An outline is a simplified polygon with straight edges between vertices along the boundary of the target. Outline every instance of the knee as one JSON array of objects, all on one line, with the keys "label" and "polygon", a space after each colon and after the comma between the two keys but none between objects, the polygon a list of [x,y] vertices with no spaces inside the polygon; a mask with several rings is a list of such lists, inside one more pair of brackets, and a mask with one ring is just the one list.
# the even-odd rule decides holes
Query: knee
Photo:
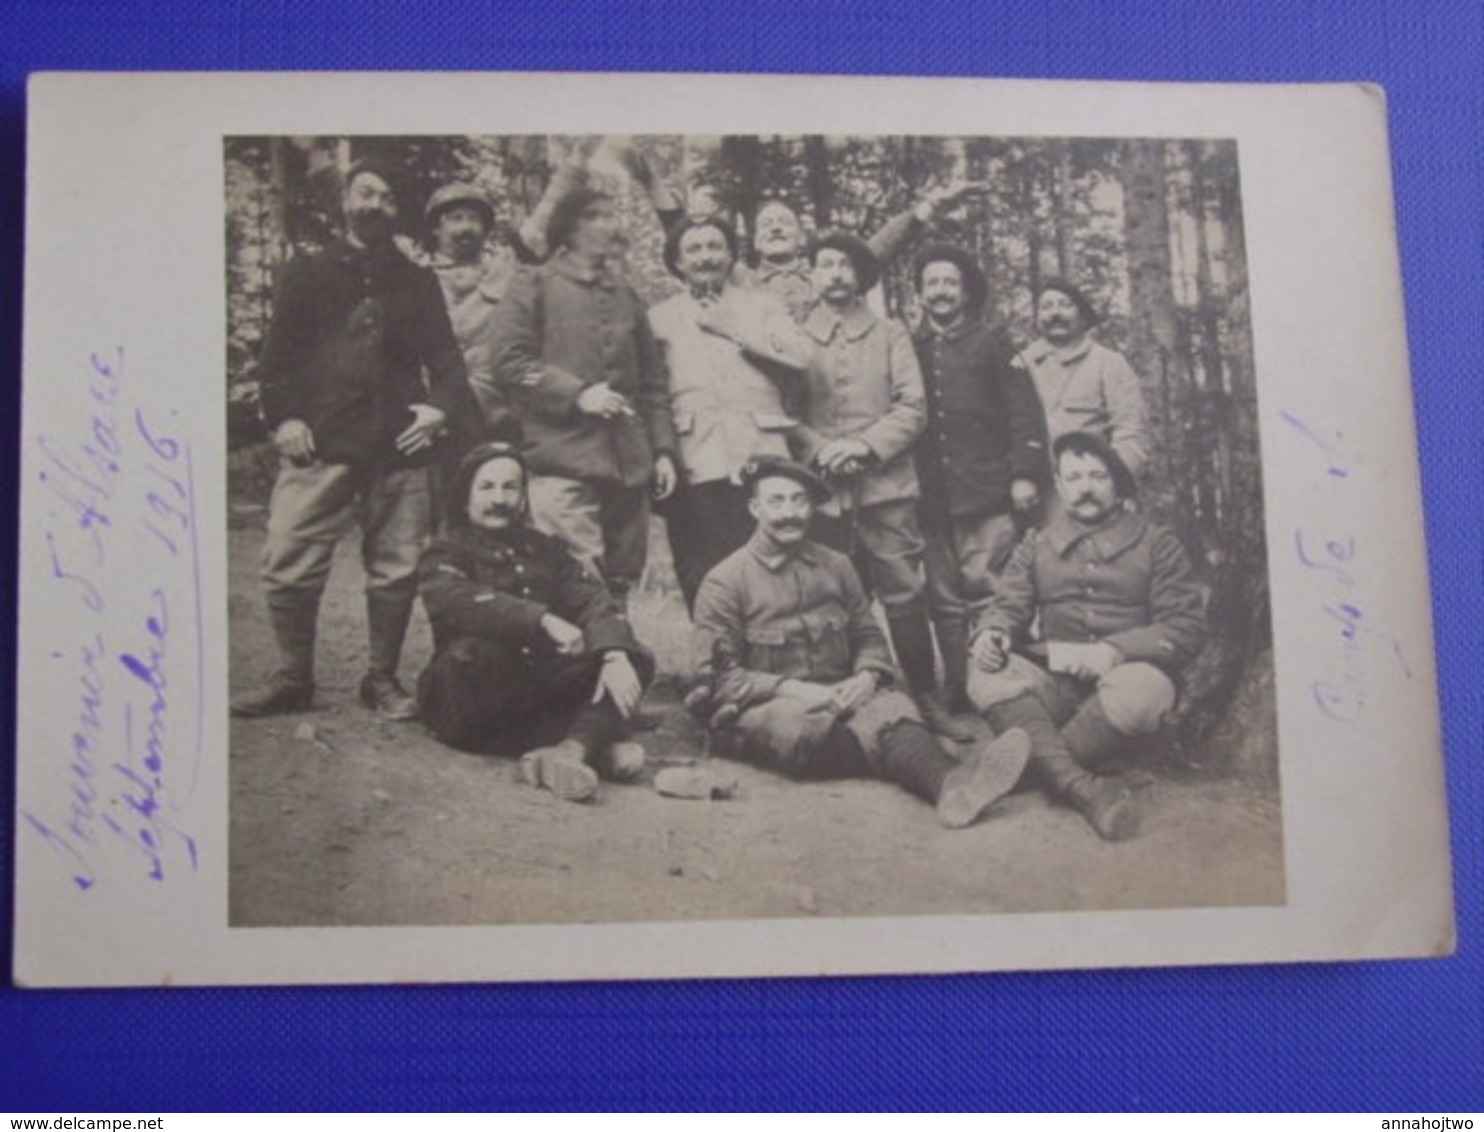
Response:
[{"label": "knee", "polygon": [[1118,665],[1099,681],[1098,696],[1110,724],[1119,733],[1129,736],[1151,734],[1161,727],[1173,709],[1176,699],[1175,685],[1166,674],[1152,665],[1141,663]]},{"label": "knee", "polygon": [[904,559],[875,560],[872,571],[874,589],[888,616],[901,616],[923,606],[927,586],[924,572],[917,560]]},{"label": "knee", "polygon": [[781,697],[745,711],[735,724],[741,739],[741,749],[746,760],[775,769],[789,776],[800,777],[807,774],[817,748],[828,732],[832,719],[824,712],[810,712],[798,701]]},{"label": "knee", "polygon": [[1013,664],[993,673],[985,671],[971,661],[966,688],[967,697],[976,710],[983,712],[1033,691],[1032,685],[1017,673]]},{"label": "knee", "polygon": [[464,636],[453,639],[448,645],[437,652],[434,662],[456,667],[465,667],[489,663],[495,651],[491,643],[482,638],[473,636]]}]

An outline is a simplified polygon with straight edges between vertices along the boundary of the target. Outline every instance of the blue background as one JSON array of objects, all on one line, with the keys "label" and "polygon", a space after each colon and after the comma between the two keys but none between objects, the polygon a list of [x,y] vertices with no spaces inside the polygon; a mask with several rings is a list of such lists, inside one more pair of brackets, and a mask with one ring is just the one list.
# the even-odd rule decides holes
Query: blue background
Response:
[{"label": "blue background", "polygon": [[[47,1112],[277,1108],[663,1107],[1304,1108],[1455,1111],[1484,1108],[1484,963],[1481,959],[1480,528],[1481,268],[1484,264],[1484,7],[1475,0],[1196,3],[1167,0],[1131,2],[904,3],[834,0],[473,5],[430,2],[2,2],[0,36],[0,411],[18,419],[25,77],[36,69],[519,69],[791,72],[1220,81],[1374,81],[1388,88],[1412,360],[1419,421],[1447,753],[1461,945],[1451,960],[1376,964],[956,977],[561,986],[45,992],[0,989],[0,1108]],[[10,942],[13,775],[0,776],[4,950]],[[7,457],[0,497],[13,507],[16,468]],[[12,554],[0,566],[13,590]]]}]

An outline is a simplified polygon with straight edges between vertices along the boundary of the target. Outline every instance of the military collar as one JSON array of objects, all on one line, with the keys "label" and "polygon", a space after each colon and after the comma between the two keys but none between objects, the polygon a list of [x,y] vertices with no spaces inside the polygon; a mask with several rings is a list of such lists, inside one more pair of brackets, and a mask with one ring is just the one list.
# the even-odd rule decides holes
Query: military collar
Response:
[{"label": "military collar", "polygon": [[610,289],[617,287],[617,281],[606,261],[602,267],[594,269],[583,264],[565,248],[556,253],[548,262],[548,266],[552,271],[580,284],[590,286],[595,285]]},{"label": "military collar", "polygon": [[810,273],[801,258],[796,258],[785,265],[775,265],[760,259],[756,269],[757,278],[760,283],[764,283],[778,276],[795,276],[807,279]]},{"label": "military collar", "polygon": [[977,319],[967,315],[953,326],[945,330],[939,330],[925,314],[919,328],[919,338],[925,340],[939,339],[951,342],[965,337],[982,324]]},{"label": "military collar", "polygon": [[354,266],[373,265],[393,265],[400,261],[410,263],[394,241],[383,248],[373,249],[353,244],[348,239],[342,238],[330,246],[330,253],[339,261],[345,264]]},{"label": "military collar", "polygon": [[858,296],[853,304],[841,314],[822,301],[813,306],[802,324],[805,331],[820,344],[828,344],[834,337],[837,327],[848,341],[856,341],[868,334],[878,321]]},{"label": "military collar", "polygon": [[1077,523],[1063,506],[1045,527],[1043,534],[1053,550],[1060,557],[1065,557],[1077,543],[1086,538],[1095,539],[1100,556],[1105,559],[1114,558],[1139,540],[1146,528],[1145,520],[1139,515],[1128,510],[1126,506],[1120,508],[1112,517],[1099,526],[1088,529]]},{"label": "military collar", "polygon": [[768,542],[759,530],[755,530],[746,547],[756,560],[771,572],[776,573],[791,561],[798,560],[811,565],[817,564],[813,541],[806,538],[793,551],[779,551]]},{"label": "military collar", "polygon": [[466,520],[463,528],[477,545],[492,548],[508,548],[521,549],[530,542],[530,537],[534,532],[528,519],[505,528],[496,530],[480,527]]},{"label": "military collar", "polygon": [[1086,357],[1095,343],[1091,333],[1086,333],[1078,343],[1068,347],[1058,347],[1043,338],[1037,340],[1029,349],[1032,360],[1039,364],[1053,358],[1066,365],[1079,361]]}]

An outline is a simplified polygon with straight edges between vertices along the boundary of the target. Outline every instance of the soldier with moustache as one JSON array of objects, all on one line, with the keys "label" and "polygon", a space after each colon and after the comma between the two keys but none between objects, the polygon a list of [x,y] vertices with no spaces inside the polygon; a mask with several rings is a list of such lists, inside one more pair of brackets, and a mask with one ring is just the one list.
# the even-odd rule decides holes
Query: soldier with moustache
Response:
[{"label": "soldier with moustache", "polygon": [[680,483],[663,511],[677,576],[688,609],[693,609],[698,586],[708,570],[747,541],[753,526],[740,480],[741,468],[754,455],[788,456],[788,435],[797,422],[785,412],[786,393],[796,397],[810,346],[777,296],[731,281],[736,254],[734,231],[720,216],[684,217],[669,229],[664,249],[666,267],[685,282],[687,289],[651,307],[648,318],[668,373],[671,410],[675,424]]},{"label": "soldier with moustache", "polygon": [[954,244],[936,243],[924,247],[917,257],[915,275],[924,318],[913,337],[926,393],[927,425],[913,452],[922,491],[918,509],[926,546],[927,601],[944,667],[948,707],[954,712],[966,710],[969,618],[988,597],[1049,481],[1047,441],[1040,403],[1027,372],[1014,363],[1015,349],[1006,332],[984,320],[989,284],[972,254]]},{"label": "soldier with moustache", "polygon": [[433,629],[435,652],[417,687],[423,721],[438,739],[461,750],[520,755],[522,777],[571,801],[585,801],[595,796],[599,775],[629,781],[644,768],[644,750],[630,739],[630,722],[654,670],[653,659],[634,636],[621,602],[558,541],[529,525],[526,462],[517,445],[492,440],[466,454],[450,487],[450,531],[431,545],[419,565],[419,589]]},{"label": "soldier with moustache", "polygon": [[353,524],[361,526],[370,658],[358,692],[363,703],[392,721],[416,718],[416,704],[397,680],[399,658],[416,594],[416,563],[432,531],[430,470],[451,423],[472,410],[463,359],[434,275],[406,258],[393,242],[400,201],[393,172],[370,162],[350,168],[343,189],[345,237],[326,251],[290,261],[280,286],[262,356],[262,412],[280,456],[263,551],[262,580],[279,657],[278,668],[262,687],[233,701],[233,714],[247,718],[309,709],[314,700],[316,623],[336,544]]},{"label": "soldier with moustache", "polygon": [[1138,809],[1112,770],[1132,743],[1159,730],[1175,707],[1181,679],[1206,639],[1204,604],[1191,564],[1176,534],[1128,507],[1138,491],[1133,475],[1115,449],[1096,433],[1070,432],[1052,442],[1061,508],[1017,547],[975,629],[967,694],[996,730],[1022,730],[1031,737],[1031,768],[1046,791],[1075,807],[1102,838],[1119,841],[1137,831]]}]

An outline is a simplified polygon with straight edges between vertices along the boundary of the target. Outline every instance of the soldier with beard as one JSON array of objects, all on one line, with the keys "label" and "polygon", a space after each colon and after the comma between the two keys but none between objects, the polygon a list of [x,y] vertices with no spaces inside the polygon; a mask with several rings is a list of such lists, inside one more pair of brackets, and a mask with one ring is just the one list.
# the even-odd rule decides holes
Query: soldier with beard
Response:
[{"label": "soldier with beard", "polygon": [[522,777],[568,800],[585,801],[596,793],[598,768],[615,779],[631,779],[643,769],[644,751],[629,739],[629,721],[653,672],[653,660],[635,639],[620,602],[555,539],[529,526],[526,465],[517,446],[497,441],[478,446],[465,456],[450,489],[451,529],[424,554],[419,570],[421,594],[434,632],[435,654],[418,685],[423,721],[440,740],[462,750],[523,754]]},{"label": "soldier with beard", "polygon": [[361,524],[370,654],[359,698],[389,720],[415,719],[417,706],[396,679],[399,656],[416,593],[416,565],[431,532],[430,469],[450,421],[471,410],[463,360],[435,278],[406,259],[392,241],[399,203],[390,171],[366,162],[349,170],[343,193],[346,238],[321,254],[293,260],[285,271],[263,352],[261,405],[282,461],[270,503],[262,570],[268,608],[280,655],[279,668],[258,692],[233,701],[233,714],[251,717],[306,710],[313,704],[316,620],[336,543],[354,522]]}]

